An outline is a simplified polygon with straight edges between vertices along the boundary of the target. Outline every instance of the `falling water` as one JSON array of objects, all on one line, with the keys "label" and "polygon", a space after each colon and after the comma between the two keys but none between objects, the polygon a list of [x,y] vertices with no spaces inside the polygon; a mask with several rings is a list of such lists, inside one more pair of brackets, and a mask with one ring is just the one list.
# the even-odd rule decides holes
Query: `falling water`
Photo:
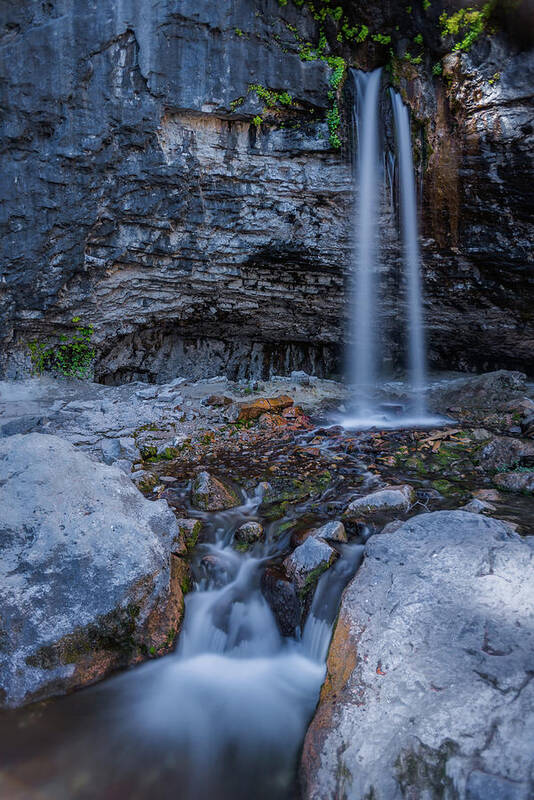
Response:
[{"label": "falling water", "polygon": [[381,365],[383,356],[380,335],[385,326],[382,309],[396,298],[384,298],[380,290],[380,273],[382,269],[378,233],[384,174],[393,182],[395,158],[392,152],[381,158],[382,133],[379,110],[380,100],[381,69],[369,73],[352,71],[355,96],[353,111],[353,128],[357,146],[355,175],[357,201],[355,205],[351,321],[351,341],[348,369],[355,392],[350,418],[342,420],[347,427],[392,427],[435,423],[436,418],[427,417],[425,407],[425,358],[415,182],[411,146],[409,113],[399,94],[390,89],[396,135],[403,259],[406,290],[406,307],[400,311],[406,322],[407,340],[406,344],[410,402],[394,403],[394,396],[388,396],[388,389]]},{"label": "falling water", "polygon": [[354,257],[355,261],[355,279],[353,289],[353,337],[355,342],[351,366],[353,383],[358,387],[357,402],[357,413],[364,418],[371,410],[377,377],[377,365],[378,353],[376,316],[377,304],[376,292],[378,207],[379,203],[379,174],[378,103],[381,69],[368,73],[356,71],[351,72],[355,85],[355,103],[353,113],[353,124],[357,134],[358,150],[356,173],[359,186],[359,201],[356,212]]},{"label": "falling water", "polygon": [[407,278],[409,349],[409,363],[410,377],[414,401],[414,414],[421,417],[425,414],[425,355],[422,310],[422,298],[420,272],[420,257],[418,241],[417,208],[410,130],[410,123],[408,110],[398,93],[390,88],[390,94],[393,107],[399,166],[401,227],[403,241],[405,270]]}]

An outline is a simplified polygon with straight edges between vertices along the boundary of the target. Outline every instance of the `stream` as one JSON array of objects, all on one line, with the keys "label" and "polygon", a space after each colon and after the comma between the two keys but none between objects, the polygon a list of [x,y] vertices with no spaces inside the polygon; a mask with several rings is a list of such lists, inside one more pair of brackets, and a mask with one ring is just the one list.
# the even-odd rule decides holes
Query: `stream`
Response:
[{"label": "stream", "polygon": [[118,675],[85,690],[1,716],[0,733],[4,755],[0,778],[0,795],[15,800],[51,800],[177,798],[184,800],[288,799],[298,798],[297,761],[306,728],[314,710],[325,673],[325,660],[342,591],[362,560],[362,544],[339,545],[340,556],[333,567],[321,575],[302,635],[283,637],[259,584],[266,561],[278,558],[287,546],[286,536],[276,536],[276,527],[266,524],[266,538],[247,553],[239,553],[231,546],[235,530],[246,521],[257,520],[262,494],[260,487],[237,508],[220,513],[202,514],[204,533],[191,561],[195,588],[187,595],[185,616],[175,652]]}]

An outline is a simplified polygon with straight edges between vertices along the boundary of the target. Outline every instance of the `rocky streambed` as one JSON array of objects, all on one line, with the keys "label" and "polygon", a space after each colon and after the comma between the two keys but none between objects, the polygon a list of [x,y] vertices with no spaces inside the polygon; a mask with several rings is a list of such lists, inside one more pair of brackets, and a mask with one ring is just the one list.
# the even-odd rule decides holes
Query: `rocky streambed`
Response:
[{"label": "rocky streambed", "polygon": [[[346,431],[334,419],[345,401],[343,386],[300,374],[259,384],[182,380],[159,386],[138,383],[117,387],[43,379],[0,383],[0,490],[3,514],[0,679],[5,710],[0,718],[0,735],[7,758],[0,774],[0,788],[9,798],[132,797],[205,797],[298,797],[297,755],[311,716],[302,757],[301,777],[306,797],[411,797],[528,798],[533,790],[533,607],[534,405],[531,389],[517,372],[435,382],[430,394],[434,410],[449,417],[438,429]],[[65,698],[30,703],[92,683],[115,670],[142,661],[152,662]],[[343,588],[347,583],[325,669],[324,663]]]}]

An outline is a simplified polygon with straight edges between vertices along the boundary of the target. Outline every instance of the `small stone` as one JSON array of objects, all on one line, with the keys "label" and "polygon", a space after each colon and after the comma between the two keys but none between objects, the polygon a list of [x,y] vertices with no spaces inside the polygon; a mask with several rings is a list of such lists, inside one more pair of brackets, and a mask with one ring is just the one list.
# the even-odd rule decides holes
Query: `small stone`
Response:
[{"label": "small stone", "polygon": [[191,550],[196,544],[200,533],[202,529],[202,524],[200,520],[184,518],[177,520],[178,529],[187,550]]},{"label": "small stone", "polygon": [[249,521],[240,526],[235,533],[235,542],[244,545],[251,545],[260,540],[263,536],[264,529],[260,523],[252,521]]},{"label": "small stone", "polygon": [[287,579],[280,568],[274,567],[267,567],[262,577],[261,586],[262,592],[273,612],[282,636],[295,636],[301,624],[301,617],[302,613],[301,604],[294,584]]},{"label": "small stone", "polygon": [[300,385],[306,386],[310,385],[310,376],[306,372],[302,371],[292,371],[290,375],[291,382]]},{"label": "small stone", "polygon": [[219,407],[229,406],[233,402],[231,398],[223,395],[211,395],[205,400],[206,405],[210,406]]},{"label": "small stone", "polygon": [[173,476],[169,476],[165,475],[160,477],[160,482],[167,484],[171,484],[177,482],[177,478]]},{"label": "small stone", "polygon": [[218,511],[228,509],[239,505],[239,499],[234,490],[229,488],[220,480],[212,476],[208,472],[204,471],[197,475],[193,483],[192,490],[192,502],[195,507],[205,511]]},{"label": "small stone", "polygon": [[501,489],[511,492],[534,494],[534,470],[522,472],[518,471],[513,471],[499,474],[494,477],[494,483]]},{"label": "small stone", "polygon": [[478,498],[474,498],[465,505],[460,508],[460,510],[478,514],[485,514],[490,515],[497,509],[494,505]]},{"label": "small stone", "polygon": [[382,489],[365,496],[356,498],[351,502],[345,511],[345,516],[349,519],[356,519],[395,509],[400,509],[408,511],[415,498],[415,494],[413,488],[408,485],[402,485],[400,486],[393,486]]},{"label": "small stone", "polygon": [[287,575],[294,583],[301,596],[307,593],[315,584],[322,573],[331,566],[337,555],[337,551],[323,540],[310,536],[305,542],[294,550],[292,554],[284,560],[283,565]]},{"label": "small stone", "polygon": [[347,536],[345,527],[341,521],[337,520],[329,522],[317,529],[312,530],[311,533],[313,537],[322,539],[328,541],[347,543]]},{"label": "small stone", "polygon": [[503,498],[497,490],[493,489],[481,489],[473,492],[474,497],[484,501],[491,502],[501,502]]}]

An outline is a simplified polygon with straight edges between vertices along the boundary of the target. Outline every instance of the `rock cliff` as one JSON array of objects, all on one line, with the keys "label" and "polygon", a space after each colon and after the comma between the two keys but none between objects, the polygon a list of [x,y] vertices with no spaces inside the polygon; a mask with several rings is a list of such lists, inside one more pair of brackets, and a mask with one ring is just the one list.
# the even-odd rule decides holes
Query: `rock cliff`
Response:
[{"label": "rock cliff", "polygon": [[[345,286],[350,250],[352,187],[348,134],[349,92],[339,87],[343,148],[331,148],[326,123],[330,70],[324,59],[302,59],[303,41],[318,45],[320,26],[308,8],[267,0],[238,0],[230,5],[209,0],[54,2],[2,2],[0,68],[4,120],[2,127],[0,307],[1,371],[10,376],[28,368],[27,342],[65,331],[75,315],[95,326],[97,379],[110,383],[139,378],[164,382],[178,374],[199,375],[227,370],[232,377],[302,368],[322,375],[339,371],[345,332]],[[528,296],[532,289],[531,222],[528,199],[532,180],[532,55],[525,44],[504,31],[481,37],[468,52],[445,56],[442,76],[432,76],[432,61],[443,53],[436,44],[438,9],[405,13],[385,3],[344,5],[376,35],[391,35],[397,55],[415,31],[423,31],[426,50],[420,65],[404,61],[391,77],[412,106],[422,199],[425,284],[431,361],[435,366],[467,369],[505,367],[534,371],[534,322]],[[326,25],[330,52],[342,52],[347,64],[371,67],[385,63],[389,49],[371,41],[340,45],[331,24]],[[382,225],[389,284],[398,286],[396,219],[386,197]],[[291,94],[291,105],[269,109],[253,87]],[[391,300],[389,334],[394,362],[403,360],[398,344],[397,300]]]}]

